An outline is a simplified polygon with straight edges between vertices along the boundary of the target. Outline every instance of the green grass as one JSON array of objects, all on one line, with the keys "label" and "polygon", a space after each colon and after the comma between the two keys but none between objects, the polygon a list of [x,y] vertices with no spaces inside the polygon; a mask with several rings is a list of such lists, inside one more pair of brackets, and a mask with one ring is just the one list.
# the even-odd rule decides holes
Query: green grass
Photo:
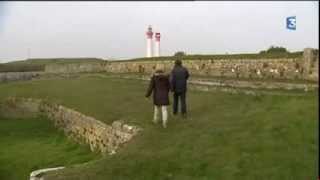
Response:
[{"label": "green grass", "polygon": [[317,92],[308,92],[303,96],[279,96],[269,95],[249,96],[241,94],[231,94],[220,92],[211,92],[189,91],[187,96],[189,114],[187,120],[176,117],[169,116],[169,127],[165,129],[151,123],[152,115],[152,102],[143,98],[147,85],[137,80],[127,80],[100,76],[80,76],[79,78],[59,80],[43,80],[0,84],[0,100],[12,95],[17,96],[41,98],[46,98],[77,110],[107,123],[120,119],[132,124],[137,124],[145,130],[130,142],[115,155],[81,165],[76,168],[68,168],[60,172],[49,174],[48,179],[61,180],[70,180],[87,179],[102,180],[107,179],[118,180],[159,180],[170,179],[177,180],[248,179],[274,179],[285,180],[316,179],[318,166],[318,113]]},{"label": "green grass", "polygon": [[51,122],[43,117],[37,117],[39,118],[17,119],[12,119],[0,118],[0,180],[19,180],[28,179],[32,171],[40,169],[61,166],[70,166],[74,164],[87,162],[88,161],[99,158],[99,156],[90,152],[89,148],[86,146],[81,146],[73,142],[65,137],[62,132],[58,132]]}]

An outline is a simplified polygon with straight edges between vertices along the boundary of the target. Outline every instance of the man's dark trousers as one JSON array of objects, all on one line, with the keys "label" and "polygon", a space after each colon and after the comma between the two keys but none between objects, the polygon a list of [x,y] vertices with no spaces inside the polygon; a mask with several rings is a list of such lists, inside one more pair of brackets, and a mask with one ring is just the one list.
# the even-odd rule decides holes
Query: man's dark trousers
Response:
[{"label": "man's dark trousers", "polygon": [[173,110],[173,114],[177,114],[178,110],[179,99],[180,99],[181,109],[181,113],[184,115],[186,115],[186,92],[174,92],[173,96],[174,94]]}]

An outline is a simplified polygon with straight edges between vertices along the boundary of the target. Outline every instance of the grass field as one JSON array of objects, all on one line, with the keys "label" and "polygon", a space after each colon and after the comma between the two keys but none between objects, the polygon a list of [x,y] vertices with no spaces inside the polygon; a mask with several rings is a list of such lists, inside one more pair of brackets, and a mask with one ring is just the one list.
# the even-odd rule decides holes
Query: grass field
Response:
[{"label": "grass field", "polygon": [[144,131],[130,142],[115,155],[106,157],[81,165],[76,168],[68,168],[58,173],[50,173],[47,179],[62,180],[73,180],[86,179],[103,180],[107,179],[118,180],[163,180],[167,179],[180,180],[201,180],[266,179],[287,180],[316,179],[318,166],[318,94],[310,91],[303,96],[283,96],[267,95],[251,96],[240,94],[231,94],[220,92],[211,92],[189,91],[187,100],[189,113],[187,120],[176,117],[169,116],[168,128],[164,129],[151,123],[152,115],[152,101],[143,98],[147,85],[137,80],[128,80],[104,77],[82,77],[74,79],[44,80],[0,84],[0,100],[9,96],[16,96],[42,98],[46,98],[77,110],[107,123],[120,119],[132,124],[140,125]]},{"label": "grass field", "polygon": [[80,146],[65,137],[62,132],[58,132],[51,122],[43,117],[38,118],[18,119],[12,119],[0,118],[0,180],[25,180],[29,179],[29,176],[32,171],[44,168],[63,166],[69,166],[73,164],[82,163],[97,159],[101,156],[91,153],[87,146]]}]

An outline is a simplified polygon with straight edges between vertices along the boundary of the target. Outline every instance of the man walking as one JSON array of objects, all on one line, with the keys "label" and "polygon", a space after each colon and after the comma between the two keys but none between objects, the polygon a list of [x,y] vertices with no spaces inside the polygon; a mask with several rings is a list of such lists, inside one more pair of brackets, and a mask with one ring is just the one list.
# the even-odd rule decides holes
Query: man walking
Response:
[{"label": "man walking", "polygon": [[189,73],[187,69],[186,68],[182,66],[182,63],[179,59],[175,61],[175,65],[171,73],[171,83],[173,94],[173,101],[174,99],[173,106],[173,114],[176,115],[178,111],[178,105],[180,100],[181,108],[181,113],[183,117],[186,117],[187,110],[186,107],[186,99],[187,85],[187,81],[189,77]]}]

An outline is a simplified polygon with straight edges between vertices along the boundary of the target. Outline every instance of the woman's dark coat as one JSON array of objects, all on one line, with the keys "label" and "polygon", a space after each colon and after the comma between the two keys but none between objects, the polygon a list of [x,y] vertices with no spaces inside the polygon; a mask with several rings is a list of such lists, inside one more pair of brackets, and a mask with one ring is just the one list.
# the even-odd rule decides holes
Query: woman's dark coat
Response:
[{"label": "woman's dark coat", "polygon": [[157,71],[152,77],[150,82],[149,87],[146,94],[146,97],[149,97],[153,91],[153,101],[154,105],[169,105],[169,93],[170,87],[169,76],[159,71]]}]

